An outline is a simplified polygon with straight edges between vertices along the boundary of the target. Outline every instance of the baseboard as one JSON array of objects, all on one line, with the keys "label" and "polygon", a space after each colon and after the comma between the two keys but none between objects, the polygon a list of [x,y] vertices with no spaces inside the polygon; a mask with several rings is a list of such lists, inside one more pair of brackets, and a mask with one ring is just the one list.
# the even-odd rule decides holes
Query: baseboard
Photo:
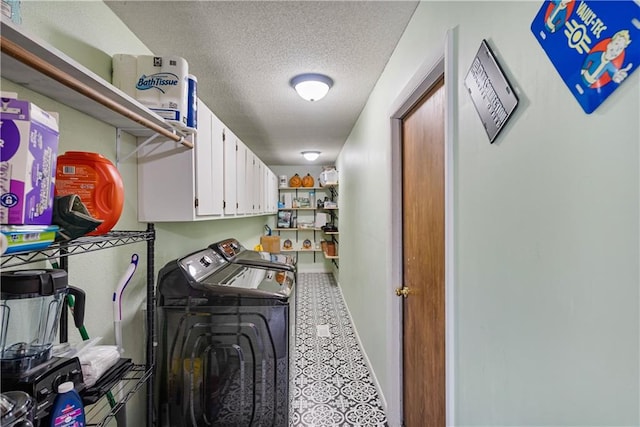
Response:
[{"label": "baseboard", "polygon": [[366,365],[369,370],[372,379],[377,391],[380,398],[381,403],[382,407],[386,415],[388,412],[388,408],[386,399],[382,391],[376,375],[373,369],[367,354],[359,336],[357,328],[354,322],[348,306],[344,297],[340,284],[336,277],[336,282],[343,302],[346,309],[347,315],[352,326],[354,330],[355,335]]}]

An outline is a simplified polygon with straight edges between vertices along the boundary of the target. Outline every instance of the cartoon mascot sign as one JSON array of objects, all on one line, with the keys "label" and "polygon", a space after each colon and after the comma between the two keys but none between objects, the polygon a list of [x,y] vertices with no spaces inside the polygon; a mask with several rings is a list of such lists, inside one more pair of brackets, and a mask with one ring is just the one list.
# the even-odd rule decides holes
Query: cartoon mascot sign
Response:
[{"label": "cartoon mascot sign", "polygon": [[585,112],[590,114],[610,95],[611,95],[640,64],[640,5],[633,0],[609,1],[550,0],[545,1],[532,23],[531,30],[569,89]]}]

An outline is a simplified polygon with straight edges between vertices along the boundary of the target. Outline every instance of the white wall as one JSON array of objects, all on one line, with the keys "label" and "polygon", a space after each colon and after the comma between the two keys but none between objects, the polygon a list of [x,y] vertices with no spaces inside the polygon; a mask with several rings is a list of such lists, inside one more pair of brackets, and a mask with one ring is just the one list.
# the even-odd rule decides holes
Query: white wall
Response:
[{"label": "white wall", "polygon": [[[455,384],[454,423],[461,426],[534,425],[639,425],[639,237],[638,233],[640,113],[639,90],[640,73],[636,72],[594,114],[585,115],[528,29],[542,2],[421,2],[342,151],[337,164],[341,173],[341,286],[358,331],[390,408],[392,425],[398,425],[396,392],[389,351],[399,340],[388,334],[394,286],[390,270],[392,255],[388,230],[391,224],[390,107],[424,61],[433,61],[442,53],[446,30],[455,28],[454,62],[457,72],[447,80],[456,87],[454,156],[455,300]],[[488,40],[520,97],[521,105],[494,145],[490,145],[462,81],[483,38]]]},{"label": "white wall", "polygon": [[[145,54],[151,53],[110,10],[103,2],[91,1],[76,2],[40,1],[22,1],[23,29],[65,53],[108,81],[111,81],[111,56],[116,53]],[[123,324],[125,357],[130,357],[139,363],[144,362],[144,321],[141,309],[146,295],[146,244],[141,243],[70,257],[69,262],[69,283],[85,290],[87,294],[86,328],[91,338],[103,336],[103,344],[113,344],[111,297],[119,279],[126,269],[134,252],[140,254],[140,262],[135,275],[125,291]],[[157,236],[155,244],[155,280],[159,269],[168,261],[227,237],[234,237],[251,249],[258,242],[266,216],[243,219],[230,219],[193,223],[156,224]],[[59,153],[71,150],[99,152],[115,163],[116,153],[116,130],[112,127],[2,78],[2,90],[18,92],[21,98],[28,99],[46,110],[60,112],[60,140]],[[147,225],[137,222],[137,169],[135,155],[118,165],[125,187],[125,206],[119,221],[114,228],[118,230],[144,230]],[[127,407],[129,426],[144,426],[144,393],[140,392]],[[121,152],[127,154],[135,149],[135,138],[123,133]],[[78,343],[81,339],[77,332],[70,328],[69,339]]]}]

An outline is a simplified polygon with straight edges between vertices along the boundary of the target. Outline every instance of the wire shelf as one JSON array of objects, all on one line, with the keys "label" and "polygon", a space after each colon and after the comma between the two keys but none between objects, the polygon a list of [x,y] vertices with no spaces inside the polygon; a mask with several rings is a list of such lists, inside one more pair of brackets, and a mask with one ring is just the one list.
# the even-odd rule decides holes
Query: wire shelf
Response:
[{"label": "wire shelf", "polygon": [[85,412],[86,426],[106,426],[112,419],[116,418],[116,414],[121,410],[125,411],[126,404],[152,376],[152,369],[147,370],[144,365],[133,365],[131,370],[127,372],[115,386],[110,390],[112,395],[116,398],[116,403],[113,407],[106,395],[95,403],[85,407]]},{"label": "wire shelf", "polygon": [[56,259],[79,253],[91,252],[104,249],[156,239],[154,231],[142,231],[112,231],[102,235],[94,236],[85,236],[66,242],[60,242],[54,243],[45,249],[37,251],[25,251],[2,255],[1,268],[17,266],[35,262]]}]

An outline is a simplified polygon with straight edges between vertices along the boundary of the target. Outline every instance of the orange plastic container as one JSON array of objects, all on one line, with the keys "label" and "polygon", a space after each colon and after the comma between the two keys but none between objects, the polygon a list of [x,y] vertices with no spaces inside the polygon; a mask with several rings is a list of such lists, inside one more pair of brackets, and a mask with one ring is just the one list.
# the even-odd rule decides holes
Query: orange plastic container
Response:
[{"label": "orange plastic container", "polygon": [[110,161],[99,153],[69,151],[57,157],[55,189],[55,194],[61,196],[71,194],[77,194],[93,218],[104,220],[102,224],[88,235],[95,235],[104,234],[112,229],[119,219],[122,212],[124,201],[124,187],[119,171]]}]

